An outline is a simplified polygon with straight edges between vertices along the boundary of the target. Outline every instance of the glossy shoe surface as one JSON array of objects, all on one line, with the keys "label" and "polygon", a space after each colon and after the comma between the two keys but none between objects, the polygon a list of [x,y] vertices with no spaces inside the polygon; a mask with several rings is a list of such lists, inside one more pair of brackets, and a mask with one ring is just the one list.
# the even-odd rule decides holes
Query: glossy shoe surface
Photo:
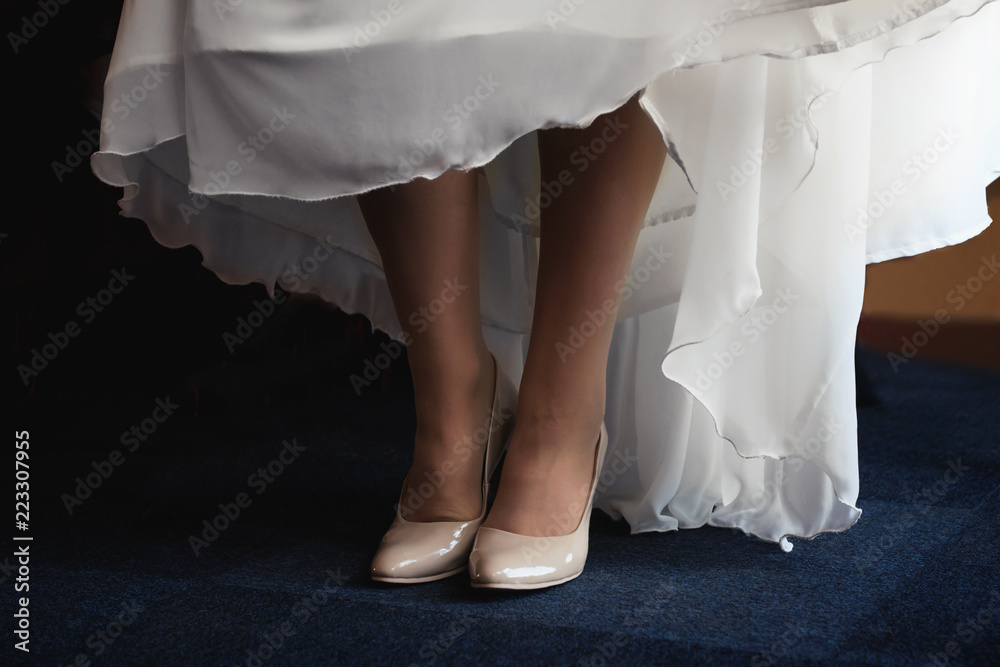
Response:
[{"label": "glossy shoe surface", "polygon": [[403,518],[397,508],[396,517],[380,543],[371,565],[371,576],[373,580],[392,583],[420,583],[437,580],[459,573],[465,569],[467,557],[477,531],[485,517],[464,521],[412,522]]},{"label": "glossy shoe surface", "polygon": [[465,570],[477,532],[485,519],[489,480],[499,461],[512,430],[518,394],[511,381],[505,376],[494,358],[496,376],[493,401],[483,463],[482,508],[479,518],[463,521],[414,522],[406,520],[402,515],[404,495],[408,487],[409,474],[404,482],[394,520],[380,543],[371,565],[370,573],[372,580],[393,583],[421,583],[445,578]]},{"label": "glossy shoe surface", "polygon": [[472,586],[478,588],[517,589],[539,589],[564,583],[578,577],[583,571],[589,549],[589,526],[595,492],[608,444],[608,434],[602,422],[595,457],[594,471],[588,503],[580,522],[571,534],[552,537],[527,536],[487,527],[479,529],[469,560],[469,568]]}]

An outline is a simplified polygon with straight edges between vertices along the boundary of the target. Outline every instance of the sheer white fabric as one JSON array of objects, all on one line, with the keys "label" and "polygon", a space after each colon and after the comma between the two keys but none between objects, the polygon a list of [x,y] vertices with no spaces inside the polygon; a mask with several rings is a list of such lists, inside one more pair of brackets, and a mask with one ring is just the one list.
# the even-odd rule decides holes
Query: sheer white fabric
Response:
[{"label": "sheer white fabric", "polygon": [[[787,538],[847,529],[859,516],[853,348],[866,264],[963,241],[989,225],[982,186],[1000,175],[1000,105],[998,97],[1000,10],[984,0],[929,1],[633,0],[626,5],[595,0],[413,1],[404,0],[267,2],[127,0],[105,88],[101,146],[91,165],[102,181],[125,188],[122,213],[146,221],[157,241],[173,248],[193,243],[222,280],[317,294],[399,339],[401,335],[380,262],[353,195],[388,184],[481,166],[482,317],[488,343],[514,381],[521,377],[531,324],[539,218],[560,184],[540,184],[535,130],[556,126],[585,126],[641,90],[641,105],[660,128],[670,153],[632,261],[609,360],[607,423],[612,440],[595,504],[639,533],[711,525],[738,528],[791,549]],[[568,183],[605,149],[598,142],[567,167]],[[568,349],[587,336],[588,322],[567,333]],[[603,139],[614,142],[618,128],[609,122]]]}]

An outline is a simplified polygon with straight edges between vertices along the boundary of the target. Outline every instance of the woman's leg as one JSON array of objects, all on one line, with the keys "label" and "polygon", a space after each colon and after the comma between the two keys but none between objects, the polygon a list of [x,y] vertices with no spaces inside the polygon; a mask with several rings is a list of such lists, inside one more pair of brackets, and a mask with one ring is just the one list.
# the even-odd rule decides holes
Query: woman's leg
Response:
[{"label": "woman's leg", "polygon": [[[479,238],[477,173],[452,171],[432,181],[421,179],[399,186],[366,193],[358,198],[369,230],[382,258],[386,278],[400,323],[409,335],[407,353],[413,379],[417,420],[413,463],[408,486],[415,490],[429,480],[436,489],[429,499],[411,492],[402,500],[401,515],[409,521],[465,520],[477,517],[481,510],[481,457],[469,456],[467,448],[455,452],[454,445],[488,424],[494,385],[494,369],[481,327],[479,288]],[[444,309],[436,316],[429,308],[444,303]]]},{"label": "woman's leg", "polygon": [[[542,213],[539,268],[530,344],[520,388],[517,419],[494,505],[483,525],[525,535],[558,535],[572,533],[582,516],[590,489],[599,427],[604,416],[606,369],[619,294],[615,286],[626,274],[667,152],[659,131],[642,110],[635,97],[619,110],[598,118],[586,129],[551,129],[539,133],[542,178],[547,182],[573,179]],[[570,329],[601,319],[587,314],[608,313],[605,323],[577,349],[570,340]]]}]

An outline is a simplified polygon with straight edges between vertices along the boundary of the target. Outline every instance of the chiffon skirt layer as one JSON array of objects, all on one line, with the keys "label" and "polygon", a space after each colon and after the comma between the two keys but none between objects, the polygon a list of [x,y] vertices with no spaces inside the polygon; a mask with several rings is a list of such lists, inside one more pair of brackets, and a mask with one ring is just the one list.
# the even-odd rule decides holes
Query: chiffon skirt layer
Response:
[{"label": "chiffon skirt layer", "polygon": [[[642,107],[659,128],[669,152],[622,293],[609,362],[606,418],[611,441],[595,505],[640,533],[711,525],[736,528],[791,549],[789,538],[847,529],[860,517],[853,350],[866,264],[962,242],[989,225],[983,187],[1000,173],[998,5],[981,0],[922,1],[634,0],[626,4],[588,0],[429,0],[302,0],[294,2],[126,0],[105,86],[101,147],[91,165],[102,181],[125,188],[122,213],[145,221],[156,239],[168,247],[195,245],[220,279],[318,295],[400,340],[405,336],[390,300],[379,254],[368,234],[354,194],[455,169],[479,169],[482,319],[489,345],[510,377],[520,380],[531,328],[540,220],[561,184],[540,182],[536,130],[558,126],[586,126],[640,92]],[[597,159],[622,129],[612,120],[562,174],[568,184]],[[568,329],[566,355],[585,340],[600,312]]]}]

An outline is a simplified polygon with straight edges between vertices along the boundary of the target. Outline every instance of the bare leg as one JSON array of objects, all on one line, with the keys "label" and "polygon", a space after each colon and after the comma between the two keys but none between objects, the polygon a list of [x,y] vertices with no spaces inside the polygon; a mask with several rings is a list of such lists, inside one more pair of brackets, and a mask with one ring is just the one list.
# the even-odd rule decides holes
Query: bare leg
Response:
[{"label": "bare leg", "polygon": [[[659,132],[634,98],[624,107],[596,120],[586,129],[551,129],[538,135],[544,181],[557,181],[562,171],[569,170],[574,180],[542,213],[537,293],[528,355],[521,383],[516,425],[495,502],[484,525],[525,535],[558,535],[572,533],[582,516],[592,478],[598,432],[604,415],[606,371],[615,314],[577,349],[570,346],[570,328],[592,321],[587,312],[606,312],[609,299],[617,307],[621,297],[615,286],[627,273],[638,236],[667,153]],[[580,173],[581,158],[589,161],[586,169]]]},{"label": "bare leg", "polygon": [[[481,327],[478,260],[479,252],[477,173],[452,171],[432,181],[421,179],[393,188],[374,191],[358,197],[366,222],[380,254],[397,316],[409,336],[407,351],[413,378],[417,420],[413,466],[407,486],[414,489],[429,480],[437,489],[426,501],[413,494],[402,503],[401,514],[409,521],[465,520],[477,517],[481,510],[481,459],[464,450],[457,455],[453,445],[487,424],[493,395],[494,370]],[[427,310],[436,305],[446,304],[438,316]]]}]

